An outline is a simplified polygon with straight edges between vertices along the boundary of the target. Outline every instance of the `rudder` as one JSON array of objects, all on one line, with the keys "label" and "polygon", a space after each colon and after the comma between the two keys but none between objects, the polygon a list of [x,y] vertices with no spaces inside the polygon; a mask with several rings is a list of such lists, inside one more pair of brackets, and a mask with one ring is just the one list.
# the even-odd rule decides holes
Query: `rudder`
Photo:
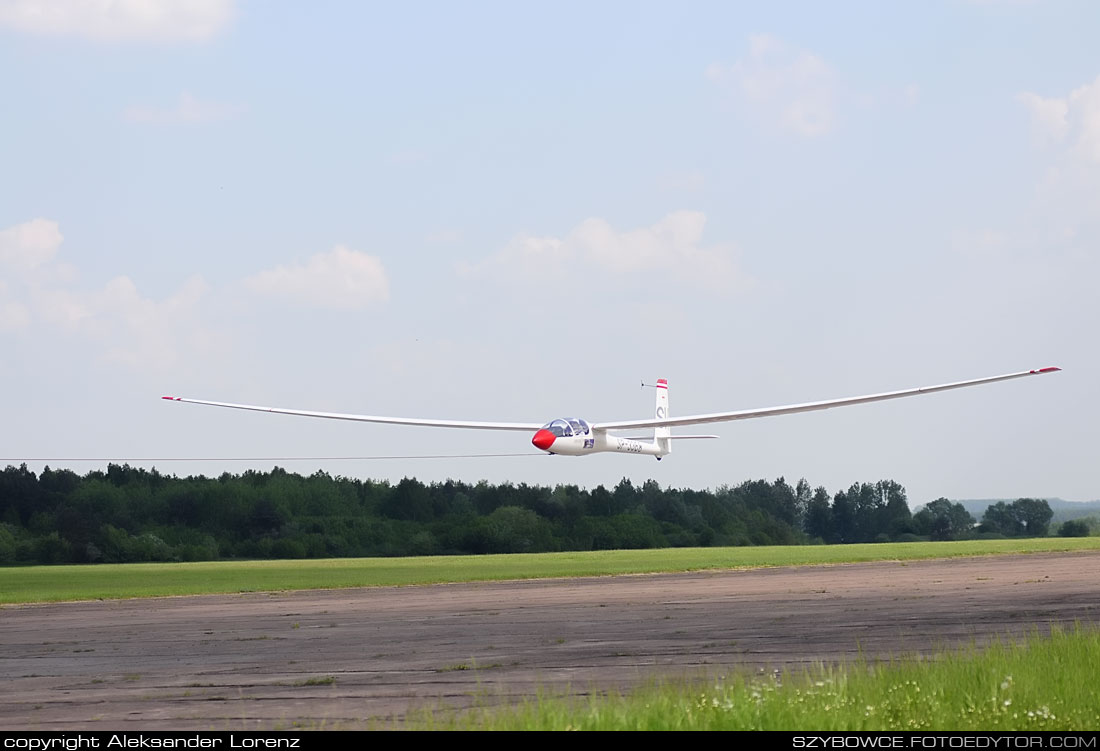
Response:
[{"label": "rudder", "polygon": [[[669,418],[668,389],[667,379],[661,378],[656,382],[656,395],[655,416],[659,421]],[[653,435],[658,448],[664,454],[671,453],[671,429],[666,427],[656,427]]]}]

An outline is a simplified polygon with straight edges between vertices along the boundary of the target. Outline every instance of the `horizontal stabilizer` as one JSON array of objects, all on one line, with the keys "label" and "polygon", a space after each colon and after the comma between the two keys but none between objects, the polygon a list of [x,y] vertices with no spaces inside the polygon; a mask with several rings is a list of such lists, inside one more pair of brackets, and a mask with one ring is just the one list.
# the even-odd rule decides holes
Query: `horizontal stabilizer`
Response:
[{"label": "horizontal stabilizer", "polygon": [[[716,439],[721,437],[718,435],[670,435],[668,439]],[[643,441],[643,442],[652,440],[650,436],[637,436],[633,437],[617,436],[626,440]]]}]

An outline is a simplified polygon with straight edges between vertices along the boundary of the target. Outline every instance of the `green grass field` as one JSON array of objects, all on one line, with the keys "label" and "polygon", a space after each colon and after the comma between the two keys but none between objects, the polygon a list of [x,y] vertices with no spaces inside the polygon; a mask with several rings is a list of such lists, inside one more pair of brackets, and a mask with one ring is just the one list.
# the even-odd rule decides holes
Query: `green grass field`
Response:
[{"label": "green grass field", "polygon": [[1090,730],[1100,729],[1100,692],[1095,681],[1100,669],[1100,630],[1081,628],[1067,632],[1055,628],[1048,638],[1036,635],[1021,641],[1002,641],[980,650],[973,648],[923,658],[903,657],[888,663],[822,666],[808,672],[773,675],[733,674],[717,681],[649,686],[627,695],[605,693],[587,697],[542,697],[517,706],[481,708],[461,713],[429,711],[411,717],[405,726],[414,729],[518,730],[672,730],[917,731],[979,730],[983,731]]},{"label": "green grass field", "polygon": [[814,565],[881,560],[907,560],[1016,553],[1100,550],[1100,537],[850,545],[697,548],[471,556],[394,558],[81,565],[17,567],[0,568],[0,604],[201,594],[404,585],[497,580],[591,576],[798,565]]}]

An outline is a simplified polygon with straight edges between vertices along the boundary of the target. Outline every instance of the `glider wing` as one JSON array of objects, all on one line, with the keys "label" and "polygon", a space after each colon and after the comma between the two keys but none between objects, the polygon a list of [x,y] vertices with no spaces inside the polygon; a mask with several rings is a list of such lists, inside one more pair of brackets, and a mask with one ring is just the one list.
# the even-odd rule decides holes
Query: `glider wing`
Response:
[{"label": "glider wing", "polygon": [[615,422],[594,423],[591,428],[602,431],[685,426],[765,417],[814,411],[925,394],[1059,371],[1058,367],[1048,367],[1040,369],[937,385],[869,395],[774,407],[676,417],[660,420],[653,419]]},{"label": "glider wing", "polygon": [[298,410],[261,406],[219,402],[169,396],[163,396],[165,400],[272,413],[341,420],[402,425],[491,430],[535,431],[542,427],[540,423],[485,422],[373,416]]}]

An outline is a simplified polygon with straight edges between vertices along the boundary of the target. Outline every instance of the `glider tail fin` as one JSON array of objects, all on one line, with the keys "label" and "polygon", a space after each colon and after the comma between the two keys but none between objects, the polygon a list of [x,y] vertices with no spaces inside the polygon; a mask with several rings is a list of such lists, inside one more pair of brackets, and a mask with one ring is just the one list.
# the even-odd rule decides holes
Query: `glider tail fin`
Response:
[{"label": "glider tail fin", "polygon": [[[655,417],[660,420],[667,419],[669,415],[668,406],[668,385],[666,379],[662,378],[657,380],[656,389],[656,398]],[[654,431],[654,440],[661,455],[666,455],[671,452],[671,429],[667,427],[657,427]]]}]

